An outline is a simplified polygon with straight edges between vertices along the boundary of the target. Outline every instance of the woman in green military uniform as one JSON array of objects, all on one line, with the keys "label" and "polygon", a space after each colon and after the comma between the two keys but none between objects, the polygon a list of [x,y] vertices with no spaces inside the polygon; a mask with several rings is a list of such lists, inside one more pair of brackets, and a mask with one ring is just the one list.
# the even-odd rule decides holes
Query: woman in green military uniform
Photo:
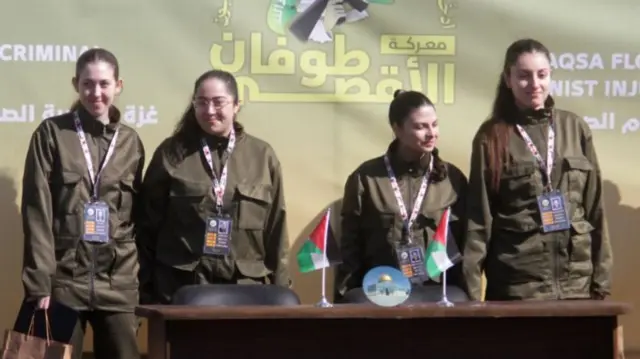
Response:
[{"label": "woman in green military uniform", "polygon": [[603,298],[610,294],[612,251],[606,229],[602,193],[602,177],[592,134],[586,122],[574,113],[556,108],[549,94],[551,79],[550,52],[536,40],[525,39],[514,42],[507,50],[491,117],[480,128],[473,141],[467,210],[469,221],[463,261],[464,276],[473,299],[481,300],[481,275],[487,276],[485,300]]},{"label": "woman in green military uniform", "polygon": [[[439,136],[438,118],[433,103],[421,92],[397,90],[389,108],[389,122],[395,136],[384,155],[365,161],[347,178],[343,197],[341,231],[341,249],[343,262],[339,269],[338,296],[344,296],[347,291],[361,287],[364,276],[371,269],[378,266],[406,267],[404,259],[415,256],[408,254],[418,251],[421,263],[402,270],[416,286],[430,283],[425,271],[424,254],[425,245],[434,235],[436,226],[446,209],[450,207],[450,239],[454,243],[464,237],[466,224],[464,207],[467,182],[466,177],[457,167],[441,158],[436,147]],[[460,285],[460,264],[447,271],[450,285]]]},{"label": "woman in green military uniform", "polygon": [[154,154],[145,175],[143,186],[143,211],[137,238],[141,265],[140,275],[142,302],[171,303],[174,294],[181,286],[199,284],[269,283],[289,287],[291,283],[287,265],[288,245],[284,197],[280,164],[272,147],[264,141],[248,134],[236,119],[239,107],[237,82],[231,73],[212,69],[196,79],[192,101],[172,136],[161,143]]},{"label": "woman in green military uniform", "polygon": [[23,281],[28,299],[37,300],[38,308],[47,310],[52,302],[61,303],[78,311],[78,321],[71,341],[74,359],[81,359],[83,352],[83,341],[87,322],[92,326],[95,357],[99,359],[139,359],[136,335],[138,323],[133,312],[138,302],[138,270],[137,251],[134,239],[135,223],[133,216],[137,204],[145,158],[143,145],[136,131],[123,123],[121,115],[114,102],[122,89],[118,61],[112,53],[104,49],[95,48],[86,51],[78,57],[73,84],[80,97],[70,112],[44,120],[34,132],[28,149],[23,177],[22,212],[24,235]]}]

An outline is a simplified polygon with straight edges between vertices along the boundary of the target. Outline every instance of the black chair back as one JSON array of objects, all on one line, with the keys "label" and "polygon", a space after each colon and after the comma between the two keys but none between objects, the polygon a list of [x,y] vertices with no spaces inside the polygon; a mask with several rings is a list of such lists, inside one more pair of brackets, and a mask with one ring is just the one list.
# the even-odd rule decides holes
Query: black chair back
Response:
[{"label": "black chair back", "polygon": [[225,284],[214,284],[210,285],[191,285],[180,288],[174,295],[171,304],[180,305],[209,306],[245,306],[260,305],[281,306],[300,305],[300,299],[294,291],[288,288],[274,285],[247,285]]}]

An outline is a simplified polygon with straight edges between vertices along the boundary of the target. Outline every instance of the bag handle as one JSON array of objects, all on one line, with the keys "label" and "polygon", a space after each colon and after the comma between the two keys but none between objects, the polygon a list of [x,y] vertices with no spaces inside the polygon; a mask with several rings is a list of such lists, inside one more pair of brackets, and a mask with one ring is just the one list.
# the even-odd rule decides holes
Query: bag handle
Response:
[{"label": "bag handle", "polygon": [[[43,310],[42,312],[44,313],[45,319],[46,329],[45,327],[47,345],[50,345],[51,340],[52,342],[51,335],[51,329],[47,310]],[[38,311],[34,311],[31,317],[31,319],[28,331],[26,334],[29,336],[34,336],[34,328],[35,316],[37,312]]]}]

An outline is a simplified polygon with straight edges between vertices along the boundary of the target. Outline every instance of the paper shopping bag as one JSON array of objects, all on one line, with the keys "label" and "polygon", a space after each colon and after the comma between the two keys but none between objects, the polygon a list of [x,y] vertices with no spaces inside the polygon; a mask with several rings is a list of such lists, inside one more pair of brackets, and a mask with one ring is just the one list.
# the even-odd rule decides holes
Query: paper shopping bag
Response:
[{"label": "paper shopping bag", "polygon": [[26,333],[21,333],[14,330],[6,330],[5,337],[1,359],[71,359],[72,355],[72,345],[58,342],[52,340],[50,327],[47,313],[45,310],[46,334],[46,338],[35,337],[33,334],[35,311],[32,317],[28,332]]}]

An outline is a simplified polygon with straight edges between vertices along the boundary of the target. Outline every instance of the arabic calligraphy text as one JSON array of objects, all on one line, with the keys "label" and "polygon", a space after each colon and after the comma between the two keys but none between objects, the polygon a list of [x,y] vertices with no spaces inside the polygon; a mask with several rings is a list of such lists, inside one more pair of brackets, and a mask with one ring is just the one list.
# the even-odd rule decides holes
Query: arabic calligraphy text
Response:
[{"label": "arabic calligraphy text", "polygon": [[[597,116],[584,116],[583,118],[592,130],[600,131],[605,130],[611,131],[615,130],[618,123],[616,113],[611,111],[606,111]],[[633,117],[635,118],[630,118],[625,121],[620,121],[621,125],[619,127],[620,133],[624,135],[639,131],[640,129],[640,119]]]},{"label": "arabic calligraphy text", "polygon": [[388,55],[402,55],[435,56],[455,56],[455,47],[456,37],[451,35],[417,35],[395,34],[387,34],[380,37],[380,48],[381,54]]},{"label": "arabic calligraphy text", "polygon": [[[70,111],[66,108],[58,108],[52,104],[46,104],[41,108],[34,104],[22,104],[16,107],[0,107],[0,123],[33,123],[37,121],[41,121],[55,116],[64,114]],[[139,128],[144,126],[158,123],[158,113],[154,105],[147,106],[129,105],[125,105],[123,113],[123,120],[126,124]]]},{"label": "arabic calligraphy text", "polygon": [[[264,42],[262,33],[255,32],[250,34],[249,42],[243,39],[234,40],[232,33],[223,33],[222,42],[213,44],[210,50],[210,63],[213,68],[221,69],[235,74],[239,84],[240,99],[244,101],[267,102],[336,102],[387,103],[391,101],[393,92],[398,88],[411,89],[424,92],[436,103],[452,104],[455,99],[455,62],[420,62],[424,54],[419,51],[444,51],[436,49],[439,43],[453,46],[451,41],[436,38],[435,49],[418,48],[418,52],[411,53],[409,57],[396,56],[396,61],[401,60],[404,65],[391,64],[381,61],[377,70],[380,80],[373,84],[364,77],[371,68],[372,59],[366,51],[351,48],[344,34],[335,34],[331,52],[314,49],[304,50],[298,54],[287,48],[287,37],[277,37],[275,45],[269,50]],[[290,76],[300,85],[306,89],[275,93],[262,89],[262,85],[269,82],[268,77],[262,75],[277,75],[280,83]],[[430,42],[418,35],[414,35],[416,47]],[[406,55],[405,51],[392,54]],[[453,47],[443,49],[451,52]]]}]

